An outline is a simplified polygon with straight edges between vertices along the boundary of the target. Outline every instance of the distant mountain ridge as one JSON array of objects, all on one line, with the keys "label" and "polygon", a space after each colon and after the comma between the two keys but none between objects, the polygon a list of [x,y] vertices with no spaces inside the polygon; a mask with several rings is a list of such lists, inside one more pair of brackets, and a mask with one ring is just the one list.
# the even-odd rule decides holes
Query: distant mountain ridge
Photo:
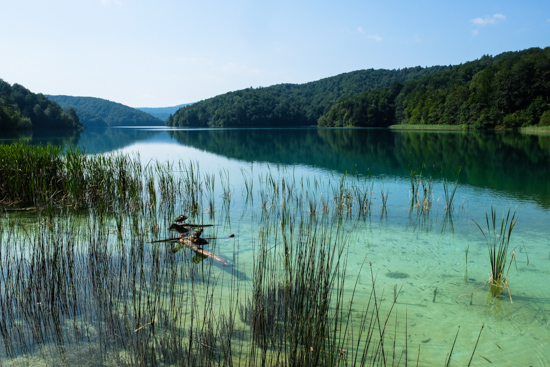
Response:
[{"label": "distant mountain ridge", "polygon": [[159,108],[151,107],[137,107],[136,109],[140,110],[160,119],[164,121],[167,121],[169,117],[175,113],[175,112],[181,108],[192,104],[193,103],[188,103],[186,104],[181,104],[176,106],[170,107],[157,107]]},{"label": "distant mountain ridge", "polygon": [[162,126],[166,123],[160,119],[140,110],[118,103],[95,97],[84,97],[60,95],[46,95],[47,98],[58,103],[64,108],[73,108],[78,116],[82,124],[86,127],[134,126]]}]

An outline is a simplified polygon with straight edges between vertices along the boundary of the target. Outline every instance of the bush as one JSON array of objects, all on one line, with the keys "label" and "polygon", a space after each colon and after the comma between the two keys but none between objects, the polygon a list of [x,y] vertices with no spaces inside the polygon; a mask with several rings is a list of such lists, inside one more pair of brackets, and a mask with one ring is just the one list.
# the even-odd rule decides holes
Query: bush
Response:
[{"label": "bush", "polygon": [[550,111],[545,111],[542,115],[540,119],[539,125],[544,126],[550,126]]}]

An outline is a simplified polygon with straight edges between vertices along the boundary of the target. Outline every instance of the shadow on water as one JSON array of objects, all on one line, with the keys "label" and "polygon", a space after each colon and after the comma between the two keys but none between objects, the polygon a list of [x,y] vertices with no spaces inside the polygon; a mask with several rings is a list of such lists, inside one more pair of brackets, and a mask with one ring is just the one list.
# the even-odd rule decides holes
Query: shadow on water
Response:
[{"label": "shadow on water", "polygon": [[227,265],[221,264],[204,255],[200,254],[191,254],[191,250],[184,248],[186,247],[181,247],[171,251],[174,253],[181,251],[187,252],[186,256],[191,256],[190,261],[195,264],[199,267],[205,264],[213,266],[225,272],[230,275],[234,276],[237,280],[242,281],[252,281],[244,272],[239,270],[234,264],[229,264]]}]

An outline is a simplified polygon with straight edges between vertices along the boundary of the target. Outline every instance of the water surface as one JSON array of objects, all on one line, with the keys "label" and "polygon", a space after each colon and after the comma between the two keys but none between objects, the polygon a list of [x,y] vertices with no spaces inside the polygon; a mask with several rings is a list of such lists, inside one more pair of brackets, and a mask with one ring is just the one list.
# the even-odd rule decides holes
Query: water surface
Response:
[{"label": "water surface", "polygon": [[[197,162],[201,175],[216,176],[216,185],[211,195],[217,202],[218,211],[214,215],[205,208],[198,216],[204,220],[212,219],[222,225],[215,229],[216,234],[236,233],[236,240],[229,245],[216,245],[216,253],[235,262],[239,275],[235,277],[222,268],[210,265],[223,295],[236,288],[251,293],[254,265],[258,260],[258,245],[267,227],[274,247],[280,242],[274,234],[280,224],[280,212],[288,209],[308,218],[312,209],[306,202],[312,195],[318,203],[317,215],[322,216],[322,200],[332,201],[333,188],[344,182],[350,190],[357,186],[366,193],[370,203],[368,210],[359,215],[358,203],[348,203],[350,215],[343,215],[346,238],[346,284],[349,293],[357,285],[353,307],[358,310],[368,303],[372,287],[370,263],[378,285],[387,299],[393,299],[394,289],[401,289],[396,306],[401,331],[407,313],[409,362],[414,363],[419,345],[422,365],[442,365],[461,326],[453,356],[459,365],[467,365],[481,327],[485,324],[472,365],[486,365],[488,360],[497,365],[550,365],[550,352],[545,344],[550,338],[550,289],[546,286],[550,275],[550,181],[550,136],[487,132],[394,131],[370,129],[263,129],[178,130],[159,128],[124,128],[103,130],[86,130],[77,135],[63,136],[34,133],[20,137],[34,144],[49,143],[80,147],[90,154],[120,152],[138,154],[145,165],[159,162]],[[511,246],[516,247],[517,271],[513,265],[509,275],[513,304],[507,294],[496,300],[488,296],[489,263],[485,239],[474,222],[485,223],[485,213],[495,207],[500,218],[509,208],[516,209],[519,219],[513,233]],[[429,211],[411,204],[411,178],[431,188]],[[445,208],[444,182],[459,183],[451,211]],[[284,183],[289,196],[269,191],[268,177]],[[254,183],[253,196],[248,195],[245,182]],[[116,236],[112,235],[105,242],[116,247]],[[169,218],[160,218],[162,225],[169,224]],[[382,195],[387,195],[387,204],[383,206]],[[191,258],[181,251],[182,260]]]}]

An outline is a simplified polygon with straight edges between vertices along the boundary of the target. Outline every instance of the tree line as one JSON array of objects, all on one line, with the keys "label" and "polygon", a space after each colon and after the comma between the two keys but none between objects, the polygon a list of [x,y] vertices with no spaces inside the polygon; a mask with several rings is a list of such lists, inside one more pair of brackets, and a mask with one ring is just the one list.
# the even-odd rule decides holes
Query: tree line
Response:
[{"label": "tree line", "polygon": [[387,126],[396,124],[445,125],[459,125],[477,128],[488,128],[498,126],[514,128],[528,126],[550,126],[550,48],[534,48],[516,52],[506,52],[495,57],[485,56],[478,60],[452,67],[442,72],[403,83],[396,83],[389,87],[376,89],[340,100],[326,113],[319,120],[319,126]]},{"label": "tree line", "polygon": [[532,48],[525,50],[505,53],[495,56],[484,56],[477,60],[454,66],[417,67],[397,70],[364,70],[347,73],[305,84],[282,84],[264,88],[250,88],[228,93],[181,108],[166,121],[168,126],[221,127],[266,126],[388,126],[397,124],[452,125],[485,128],[501,125],[514,128],[524,126],[550,126],[550,48]]},{"label": "tree line", "polygon": [[168,118],[167,126],[224,127],[237,127],[252,126],[257,127],[280,126],[306,126],[317,125],[317,120],[333,105],[342,98],[359,94],[370,89],[389,86],[396,82],[404,82],[446,70],[442,65],[428,68],[416,67],[397,70],[361,70],[343,74],[313,82],[302,84],[281,84],[268,87],[252,88],[231,92],[192,104],[179,109],[176,113]]},{"label": "tree line", "polygon": [[18,84],[10,84],[0,79],[0,130],[5,129],[56,128],[60,128],[81,129],[82,125],[74,109],[68,109],[64,111],[59,104],[50,100],[43,95],[33,93],[24,87]]}]

